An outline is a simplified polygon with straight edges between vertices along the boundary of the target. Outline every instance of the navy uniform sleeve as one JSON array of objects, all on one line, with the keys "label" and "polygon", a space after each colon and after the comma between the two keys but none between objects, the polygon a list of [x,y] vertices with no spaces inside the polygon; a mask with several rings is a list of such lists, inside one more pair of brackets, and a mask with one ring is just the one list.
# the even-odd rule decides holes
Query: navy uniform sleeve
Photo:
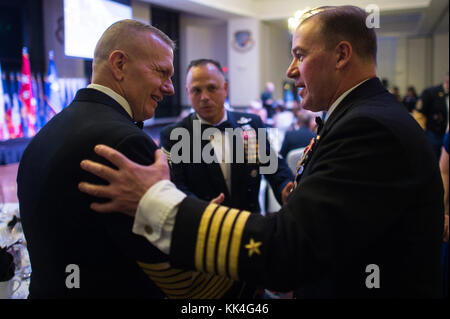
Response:
[{"label": "navy uniform sleeve", "polygon": [[[359,119],[347,125],[335,136],[329,135],[327,144],[322,144],[318,159],[312,165],[310,174],[301,179],[300,183],[279,212],[266,216],[208,203],[187,197],[181,204],[178,212],[172,237],[170,258],[172,265],[182,266],[239,280],[243,280],[278,290],[287,290],[314,283],[331,274],[345,273],[348,277],[342,276],[342,285],[356,283],[364,286],[365,275],[364,270],[368,264],[384,260],[372,259],[376,254],[367,248],[379,241],[396,223],[406,207],[406,200],[410,195],[410,184],[417,181],[408,168],[409,159],[390,132],[371,120]],[[389,242],[391,251],[400,251],[403,247],[400,241]],[[389,266],[385,268],[385,287],[390,285]],[[434,213],[429,225],[437,220]],[[434,198],[441,198],[439,192]]]},{"label": "navy uniform sleeve", "polygon": [[[252,286],[223,277],[212,274],[206,274],[196,271],[173,268],[168,261],[168,256],[152,245],[143,237],[132,233],[133,218],[119,213],[114,214],[93,214],[101,220],[108,231],[111,239],[124,254],[136,262],[149,279],[155,283],[168,298],[175,299],[208,299],[231,298],[250,298],[254,290]],[[154,152],[157,148],[153,141],[141,135],[127,137],[114,147],[132,160],[143,165],[148,165],[154,162]]]}]

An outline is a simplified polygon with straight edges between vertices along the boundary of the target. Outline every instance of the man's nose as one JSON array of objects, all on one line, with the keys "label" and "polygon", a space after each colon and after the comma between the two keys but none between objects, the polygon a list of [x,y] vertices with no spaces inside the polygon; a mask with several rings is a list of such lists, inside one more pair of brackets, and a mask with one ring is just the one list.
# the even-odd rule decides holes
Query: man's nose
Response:
[{"label": "man's nose", "polygon": [[174,89],[173,84],[170,78],[168,81],[166,81],[162,87],[162,91],[164,95],[173,95],[174,93]]},{"label": "man's nose", "polygon": [[209,96],[206,90],[202,90],[200,97],[201,100],[208,100],[209,98]]},{"label": "man's nose", "polygon": [[298,77],[299,74],[298,65],[294,59],[289,66],[286,72],[287,77],[290,78],[294,78]]}]

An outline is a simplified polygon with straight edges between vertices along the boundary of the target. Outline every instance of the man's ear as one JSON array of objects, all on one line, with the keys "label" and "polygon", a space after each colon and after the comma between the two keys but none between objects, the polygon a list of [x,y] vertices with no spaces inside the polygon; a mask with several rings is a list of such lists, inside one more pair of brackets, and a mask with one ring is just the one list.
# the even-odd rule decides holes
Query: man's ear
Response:
[{"label": "man's ear", "polygon": [[227,93],[228,96],[228,83],[226,80],[224,83],[224,88]]},{"label": "man's ear", "polygon": [[115,79],[118,81],[122,80],[124,76],[124,67],[128,59],[126,54],[121,50],[114,50],[110,55],[108,61],[108,63]]},{"label": "man's ear", "polygon": [[337,57],[336,62],[336,67],[337,69],[341,69],[345,67],[347,65],[353,54],[352,46],[351,45],[348,41],[342,41],[338,43],[339,44],[335,47],[336,57]]}]

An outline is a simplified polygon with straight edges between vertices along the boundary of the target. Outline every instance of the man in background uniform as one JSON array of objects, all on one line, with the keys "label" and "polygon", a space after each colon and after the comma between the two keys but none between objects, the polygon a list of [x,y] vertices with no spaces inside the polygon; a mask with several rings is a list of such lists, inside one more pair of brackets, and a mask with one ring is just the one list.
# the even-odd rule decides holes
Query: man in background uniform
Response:
[{"label": "man in background uniform", "polygon": [[[199,59],[191,62],[187,71],[186,91],[195,113],[190,114],[179,122],[165,128],[161,131],[160,138],[162,148],[168,157],[171,168],[171,179],[178,188],[188,195],[209,201],[224,197],[223,204],[229,206],[254,212],[260,212],[258,197],[261,182],[260,163],[257,150],[259,133],[258,129],[265,127],[258,115],[225,110],[224,103],[227,96],[228,85],[218,61],[207,59]],[[282,195],[284,188],[285,198],[288,194],[289,182],[293,181],[293,176],[284,159],[275,157],[277,162],[277,169],[275,173],[264,175],[271,185],[278,202],[282,204]],[[174,163],[171,159],[171,151],[174,145],[180,143],[180,137],[170,138],[171,133],[178,128],[185,128],[189,133],[190,139],[189,143],[190,155],[188,162]],[[202,144],[200,149],[201,153],[207,145],[213,146],[214,155],[219,161],[206,164],[203,155],[199,164],[194,162],[195,155],[194,143]],[[204,140],[200,139],[204,130],[211,127],[219,128],[215,134]],[[232,137],[225,129],[238,129],[242,132]],[[244,161],[239,164],[238,159],[238,151],[244,151]],[[196,136],[194,125],[202,125]],[[270,150],[270,146],[266,138],[266,155]]]},{"label": "man in background uniform", "polygon": [[449,107],[449,99],[448,95],[449,91],[449,75],[447,74],[443,84],[430,87],[424,90],[416,106],[416,111],[413,112],[413,115],[421,126],[426,132],[428,139],[431,144],[438,160],[439,160],[444,136],[448,125]]}]

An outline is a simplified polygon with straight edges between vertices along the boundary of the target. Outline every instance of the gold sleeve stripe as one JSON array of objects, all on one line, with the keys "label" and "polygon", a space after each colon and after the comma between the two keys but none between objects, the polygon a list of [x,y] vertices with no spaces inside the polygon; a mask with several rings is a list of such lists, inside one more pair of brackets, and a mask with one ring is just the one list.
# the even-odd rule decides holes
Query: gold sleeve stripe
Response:
[{"label": "gold sleeve stripe", "polygon": [[202,274],[202,277],[200,282],[194,287],[196,288],[191,289],[191,293],[187,296],[190,298],[194,298],[199,294],[205,289],[206,289],[213,279],[214,277],[214,275],[206,274]]},{"label": "gold sleeve stripe", "polygon": [[170,297],[178,296],[183,298],[187,298],[192,291],[200,286],[204,287],[205,283],[213,276],[199,273],[198,272],[188,271],[190,275],[188,279],[184,281],[180,281],[175,283],[160,283],[151,276],[148,277],[157,285],[161,288],[166,295]]},{"label": "gold sleeve stripe", "polygon": [[223,287],[218,287],[221,289],[218,289],[217,294],[216,294],[210,297],[216,299],[222,298],[225,293],[231,288],[234,282],[233,280],[227,279],[222,286]]},{"label": "gold sleeve stripe", "polygon": [[168,270],[172,269],[169,263],[168,262],[151,264],[140,262],[138,260],[138,264],[140,267],[155,271]]},{"label": "gold sleeve stripe", "polygon": [[168,161],[171,165],[171,155],[170,151],[167,150],[163,147],[161,147],[161,149],[166,156],[168,160]]},{"label": "gold sleeve stripe", "polygon": [[217,263],[218,274],[221,275],[226,276],[226,259],[228,252],[228,246],[230,239],[231,229],[234,222],[238,214],[239,210],[235,209],[230,209],[226,215],[222,228],[221,234],[220,236],[218,252]]},{"label": "gold sleeve stripe", "polygon": [[223,277],[216,276],[211,284],[199,294],[198,298],[202,299],[206,299],[210,298],[210,295],[214,294],[221,286],[221,285],[226,279]]},{"label": "gold sleeve stripe", "polygon": [[185,270],[175,269],[169,268],[171,267],[167,262],[167,269],[158,270],[154,270],[153,265],[159,265],[157,264],[148,264],[140,262],[138,262],[138,265],[148,274],[150,274],[155,277],[164,278],[174,276],[182,273],[186,271]]},{"label": "gold sleeve stripe", "polygon": [[217,238],[220,228],[221,223],[225,214],[229,208],[224,206],[219,206],[212,220],[210,228],[207,242],[206,259],[206,271],[209,273],[215,273],[216,249]]},{"label": "gold sleeve stripe", "polygon": [[250,215],[250,213],[246,211],[242,211],[238,217],[233,231],[232,240],[230,248],[229,263],[229,273],[232,279],[239,280],[238,273],[238,260],[242,237],[245,224]]},{"label": "gold sleeve stripe", "polygon": [[176,270],[175,272],[168,274],[162,274],[162,275],[158,273],[153,272],[145,269],[142,270],[146,273],[146,274],[151,275],[156,278],[162,278],[160,279],[170,278],[181,274],[185,272],[186,271],[180,270]]},{"label": "gold sleeve stripe", "polygon": [[146,271],[143,271],[150,277],[151,277],[154,282],[163,283],[169,283],[167,284],[173,283],[177,283],[182,281],[191,280],[193,279],[192,272],[187,272],[179,274],[174,276],[168,277],[156,277],[152,275],[153,274]]},{"label": "gold sleeve stripe", "polygon": [[223,277],[222,278],[221,282],[212,289],[209,293],[204,296],[204,298],[211,299],[218,299],[222,297],[232,285],[233,281],[227,278]]},{"label": "gold sleeve stripe", "polygon": [[204,252],[206,236],[211,217],[218,205],[214,204],[209,204],[202,215],[199,227],[195,252],[195,268],[200,271],[204,271],[203,263],[204,259]]},{"label": "gold sleeve stripe", "polygon": [[166,294],[169,294],[173,296],[181,296],[185,298],[189,297],[189,296],[200,284],[204,285],[207,280],[209,280],[210,279],[204,276],[199,277],[201,278],[197,278],[193,281],[197,284],[195,284],[192,282],[188,283],[186,282],[184,286],[181,285],[177,287],[171,287],[166,285],[160,286],[162,285],[157,285],[162,289],[163,289]]},{"label": "gold sleeve stripe", "polygon": [[215,276],[211,278],[211,279],[205,287],[200,291],[196,294],[191,296],[193,297],[190,298],[197,299],[203,299],[206,297],[204,297],[207,291],[208,291],[213,287],[217,285],[217,283],[223,279],[223,277]]},{"label": "gold sleeve stripe", "polygon": [[[137,261],[137,263],[154,283],[165,293],[168,298],[178,299],[195,298],[219,298],[223,296],[232,285],[234,282],[226,278],[198,272],[194,271],[187,271],[176,269],[172,269],[169,263],[149,264]],[[161,276],[161,274],[166,274],[166,276]]]}]

